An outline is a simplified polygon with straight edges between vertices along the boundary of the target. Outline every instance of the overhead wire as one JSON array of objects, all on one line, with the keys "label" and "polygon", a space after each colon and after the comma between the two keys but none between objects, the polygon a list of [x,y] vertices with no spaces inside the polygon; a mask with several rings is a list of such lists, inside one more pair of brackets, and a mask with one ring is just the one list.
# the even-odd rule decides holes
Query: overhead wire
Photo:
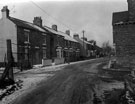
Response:
[{"label": "overhead wire", "polygon": [[32,1],[29,1],[36,6],[38,8],[43,11],[43,12],[54,20],[58,22],[59,23],[73,32],[75,31],[72,29],[64,23],[59,20],[56,18],[52,16],[47,12],[39,6],[39,5]]}]

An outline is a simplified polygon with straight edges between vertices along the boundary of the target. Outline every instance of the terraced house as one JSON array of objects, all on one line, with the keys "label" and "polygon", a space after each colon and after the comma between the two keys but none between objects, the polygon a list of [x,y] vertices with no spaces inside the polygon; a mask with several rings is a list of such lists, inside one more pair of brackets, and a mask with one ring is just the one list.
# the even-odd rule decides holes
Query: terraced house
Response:
[{"label": "terraced house", "polygon": [[0,49],[1,54],[0,55],[0,62],[4,62],[7,48],[6,47],[6,39],[11,39],[12,43],[12,49],[14,58],[16,63],[20,65],[30,63],[31,65],[40,64],[46,65],[50,65],[54,62],[55,64],[59,64],[63,63],[68,60],[69,61],[74,61],[79,60],[80,47],[78,42],[70,36],[70,32],[69,30],[64,33],[65,32],[58,31],[57,26],[58,25],[52,25],[52,27],[43,26],[41,17],[34,17],[33,22],[34,23],[32,23],[9,16],[9,11],[7,6],[4,6],[2,10],[2,18],[0,21],[0,39],[3,41],[1,45],[2,49]]},{"label": "terraced house", "polygon": [[[49,33],[50,31],[51,39],[51,49],[52,51],[50,52],[54,53],[52,57],[52,59],[54,59],[55,64],[58,64],[63,63],[69,61],[75,61],[79,60],[80,55],[79,52],[80,54],[79,43],[77,41],[70,36],[70,31],[68,30],[64,33],[65,32],[58,31],[57,26],[58,25],[53,25],[52,28],[50,28],[46,26],[44,26],[44,29],[48,31]],[[47,63],[47,60],[44,61]]]},{"label": "terraced house", "polygon": [[35,24],[24,21],[16,18],[12,17],[9,16],[9,11],[7,6],[4,6],[2,10],[1,9],[2,15],[2,17],[0,21],[0,37],[1,41],[0,48],[1,46],[0,53],[0,62],[4,62],[6,51],[7,50],[6,43],[6,39],[11,39],[12,43],[12,49],[15,62],[21,64],[25,63],[26,66],[26,63],[37,64],[43,63],[42,62],[42,58],[45,57],[50,57],[50,55],[46,55],[46,48],[48,44],[46,40],[47,40],[47,34],[46,36],[47,31],[46,31],[39,26],[35,25]]},{"label": "terraced house", "polygon": [[79,38],[79,35],[78,34],[74,34],[74,39],[79,42],[80,46],[80,56],[83,57],[87,58],[92,56],[93,54],[94,56],[94,51],[92,49],[92,44],[86,40],[88,39],[86,38]]}]

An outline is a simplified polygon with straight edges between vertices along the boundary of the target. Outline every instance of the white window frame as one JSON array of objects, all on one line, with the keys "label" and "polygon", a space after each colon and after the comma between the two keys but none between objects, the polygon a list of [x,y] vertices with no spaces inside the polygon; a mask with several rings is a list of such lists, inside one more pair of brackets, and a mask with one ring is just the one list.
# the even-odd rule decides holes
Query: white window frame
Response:
[{"label": "white window frame", "polygon": [[30,30],[26,29],[24,29],[24,35],[26,36],[26,32],[28,36],[27,37],[28,37],[27,40],[24,40],[29,43],[29,40]]}]

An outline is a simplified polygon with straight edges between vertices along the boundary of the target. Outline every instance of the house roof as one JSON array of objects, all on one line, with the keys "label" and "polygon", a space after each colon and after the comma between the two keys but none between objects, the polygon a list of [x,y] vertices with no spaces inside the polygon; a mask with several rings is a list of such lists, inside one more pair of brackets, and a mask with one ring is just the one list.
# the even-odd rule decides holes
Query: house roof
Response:
[{"label": "house roof", "polygon": [[85,44],[93,45],[91,43],[82,39],[79,40],[84,41]]},{"label": "house roof", "polygon": [[77,41],[70,36],[65,33],[60,31],[56,31],[49,27],[45,26],[44,27],[45,29],[54,34],[56,34],[62,36],[67,40],[75,42],[79,42]]},{"label": "house roof", "polygon": [[112,24],[121,24],[125,22],[128,22],[128,11],[124,11],[122,12],[114,12],[113,15],[112,20]]},{"label": "house roof", "polygon": [[75,42],[79,42],[73,38],[65,33],[60,31],[58,31],[59,35],[60,35],[64,36],[66,40],[72,41]]},{"label": "house roof", "polygon": [[8,18],[13,22],[18,26],[19,26],[30,29],[36,30],[42,32],[48,32],[38,26],[33,24],[34,23],[27,22],[16,18],[10,17]]},{"label": "house roof", "polygon": [[58,33],[58,32],[49,27],[45,26],[44,25],[44,29],[45,29],[50,32],[54,34],[60,35]]},{"label": "house roof", "polygon": [[102,51],[102,48],[96,45],[95,44],[95,48],[100,51],[101,49]]}]

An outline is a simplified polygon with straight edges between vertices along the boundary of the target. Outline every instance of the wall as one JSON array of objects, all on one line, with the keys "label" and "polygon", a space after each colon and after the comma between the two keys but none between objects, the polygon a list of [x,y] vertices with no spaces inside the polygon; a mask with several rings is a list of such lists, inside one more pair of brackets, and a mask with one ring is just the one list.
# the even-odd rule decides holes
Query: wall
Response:
[{"label": "wall", "polygon": [[[3,62],[4,60],[5,55],[7,50],[6,47],[6,39],[11,39],[12,43],[17,43],[17,34],[16,36],[17,32],[16,34],[17,29],[16,31],[16,25],[11,21],[7,18],[4,18],[0,19],[0,48],[1,46],[0,51],[0,62]],[[16,45],[12,45],[12,50],[15,54],[17,51],[17,46]],[[17,55],[14,54],[14,58],[16,62],[17,60]]]},{"label": "wall", "polygon": [[63,58],[56,58],[55,57],[54,62],[56,65],[59,64],[63,64],[65,59]]},{"label": "wall", "polygon": [[135,54],[135,24],[131,24],[127,25],[123,25],[113,26],[113,40],[116,45],[116,55],[118,56],[133,55]]},{"label": "wall", "polygon": [[[30,30],[29,35],[30,47],[29,51],[29,55],[30,59],[29,59],[32,63],[32,64],[36,65],[34,64],[40,64],[42,63],[43,55],[43,48],[44,38],[46,38],[46,36],[42,34],[42,32],[37,31],[29,29],[27,30]],[[24,29],[23,27],[19,27],[17,28],[18,38],[17,36],[18,40],[18,44],[22,46],[27,46],[23,43],[26,41],[24,37]],[[18,54],[18,60],[23,61],[24,61],[25,57],[24,59],[25,55],[25,48],[23,47],[18,47],[18,53],[22,53],[23,54]],[[47,58],[50,58],[50,56],[49,53],[50,53],[49,51],[48,53],[49,49],[48,50],[49,46],[44,46],[47,47],[47,53]],[[46,45],[50,45],[48,43],[48,39],[46,42],[47,42]],[[37,48],[38,47],[40,48]]]},{"label": "wall", "polygon": [[52,59],[43,59],[42,61],[42,65],[45,66],[51,66],[52,64]]},{"label": "wall", "polygon": [[80,46],[79,45],[80,49],[80,56],[87,56],[87,46],[84,42],[84,49],[83,46],[83,41],[78,38],[74,38],[79,42]]},{"label": "wall", "polygon": [[49,34],[50,36],[50,58],[52,58],[56,57],[56,53],[57,41],[57,35],[53,34]]}]

